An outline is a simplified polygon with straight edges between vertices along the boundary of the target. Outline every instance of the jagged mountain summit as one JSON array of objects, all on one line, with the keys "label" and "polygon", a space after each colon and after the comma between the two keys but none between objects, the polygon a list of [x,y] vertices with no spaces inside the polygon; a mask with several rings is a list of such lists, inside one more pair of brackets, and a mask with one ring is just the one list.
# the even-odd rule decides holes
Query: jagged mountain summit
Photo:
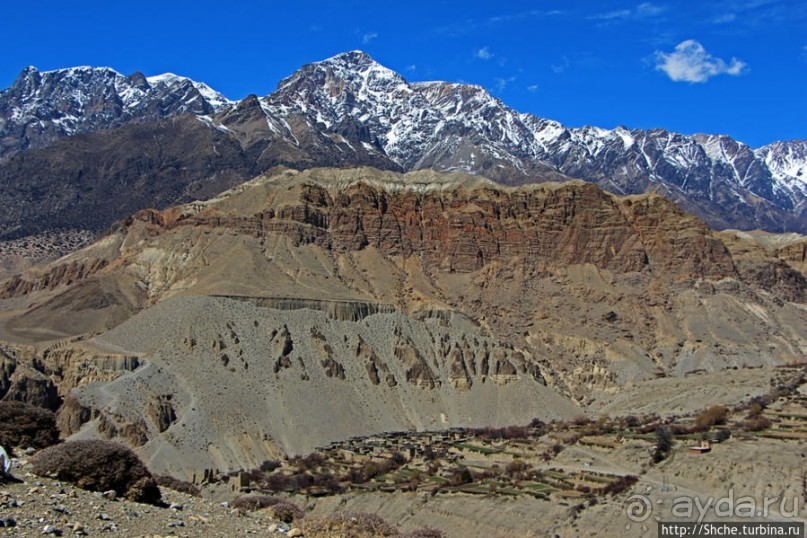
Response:
[{"label": "jagged mountain summit", "polygon": [[[403,172],[422,169],[471,172],[508,185],[577,178],[592,182],[616,194],[661,193],[715,227],[807,233],[807,153],[804,141],[778,142],[756,150],[725,135],[685,135],[664,130],[570,128],[556,122],[513,110],[479,86],[441,82],[411,82],[358,50],[306,65],[280,83],[275,91],[263,97],[251,95],[235,104],[203,84],[172,75],[146,78],[138,74],[125,77],[109,69],[78,68],[42,73],[27,69],[13,86],[0,94],[0,129],[7,158],[0,168],[0,183],[9,187],[0,197],[16,210],[0,220],[0,237],[18,237],[56,227],[99,231],[132,210],[131,188],[138,188],[140,206],[165,207],[222,190],[279,164],[299,169],[321,166],[367,166]],[[116,127],[114,151],[98,154],[92,132]],[[120,213],[100,215],[87,209],[97,205],[95,191],[113,197],[109,207],[121,207]],[[60,216],[59,208],[69,204],[76,216]],[[102,186],[114,183],[115,188],[85,189],[85,184]],[[160,141],[156,144],[143,144],[145,137]],[[20,191],[33,193],[20,199]]]},{"label": "jagged mountain summit", "polygon": [[[767,146],[757,151],[727,136],[684,135],[659,129],[646,131],[621,127],[611,130],[593,127],[567,128],[557,122],[514,111],[479,86],[434,82],[410,84],[400,75],[384,67],[358,50],[305,66],[281,83],[276,91],[261,100],[269,122],[276,118],[293,119],[345,137],[345,147],[359,141],[367,151],[376,150],[404,170],[431,168],[444,171],[459,170],[480,174],[506,184],[528,183],[553,172],[598,183],[602,187],[619,194],[636,194],[649,191],[662,193],[717,227],[763,228],[778,231],[805,230],[805,178],[792,171],[805,166],[805,155],[798,142]],[[786,152],[789,165],[777,167],[775,175],[768,165]]]},{"label": "jagged mountain summit", "polygon": [[205,84],[169,73],[146,78],[140,71],[126,77],[109,67],[96,68],[85,66],[41,72],[32,66],[25,68],[13,85],[0,94],[0,157],[26,149],[43,147],[61,137],[119,127],[130,122],[142,122],[184,113],[211,114],[232,103],[226,98]]}]

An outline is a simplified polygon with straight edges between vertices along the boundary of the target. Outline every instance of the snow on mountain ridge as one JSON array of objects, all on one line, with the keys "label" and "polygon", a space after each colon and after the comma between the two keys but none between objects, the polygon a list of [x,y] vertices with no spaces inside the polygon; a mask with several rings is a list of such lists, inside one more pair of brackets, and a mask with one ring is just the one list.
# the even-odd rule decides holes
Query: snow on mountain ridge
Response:
[{"label": "snow on mountain ridge", "polygon": [[[263,98],[274,117],[298,114],[329,129],[343,132],[348,123],[366,130],[362,143],[370,146],[377,143],[383,155],[407,170],[431,167],[440,170],[459,170],[485,174],[500,181],[528,181],[535,170],[553,169],[565,175],[593,181],[622,194],[645,192],[650,183],[660,183],[681,197],[693,196],[714,201],[727,196],[753,205],[749,195],[758,196],[790,212],[801,205],[805,193],[793,191],[793,179],[774,181],[765,161],[748,146],[723,135],[685,135],[660,129],[633,130],[620,126],[610,130],[588,125],[573,129],[556,122],[512,110],[480,86],[437,81],[411,83],[358,50],[305,66],[280,84],[277,91]],[[798,169],[795,165],[781,169]]]},{"label": "snow on mountain ridge", "polygon": [[109,67],[82,66],[45,71],[30,66],[25,68],[12,86],[0,93],[0,139],[4,140],[0,148],[0,157],[24,149],[42,147],[58,138],[79,133],[117,127],[126,123],[158,119],[169,115],[187,112],[197,114],[214,113],[232,104],[225,97],[208,86],[184,77],[168,74],[146,79],[140,72],[126,76]]},{"label": "snow on mountain ridge", "polygon": [[762,147],[754,151],[755,155],[763,160],[765,164],[770,171],[773,179],[773,190],[786,196],[793,201],[795,211],[802,211],[807,210],[807,140],[794,140],[790,141],[779,141]]},{"label": "snow on mountain ridge", "polygon": [[[731,198],[754,215],[759,212],[756,197],[798,216],[807,198],[807,148],[774,144],[756,150],[725,135],[685,135],[660,129],[603,128],[592,126],[569,128],[558,122],[515,111],[480,86],[440,81],[411,82],[361,51],[349,51],[305,66],[281,81],[275,91],[261,98],[247,98],[236,105],[208,86],[171,73],[146,78],[140,72],[126,77],[109,68],[79,67],[42,73],[28,67],[12,88],[0,93],[0,134],[8,131],[7,125],[46,124],[45,141],[64,134],[117,126],[127,121],[145,121],[184,111],[209,117],[212,127],[224,121],[234,129],[253,129],[264,120],[268,131],[248,139],[290,145],[298,151],[313,151],[321,159],[335,159],[342,164],[357,163],[407,170],[430,168],[443,171],[458,170],[486,176],[504,183],[521,183],[567,176],[589,180],[619,194],[634,194],[651,190],[668,193],[681,203],[708,204]],[[726,210],[711,209],[706,214],[719,215]],[[244,117],[237,120],[242,104]]]}]

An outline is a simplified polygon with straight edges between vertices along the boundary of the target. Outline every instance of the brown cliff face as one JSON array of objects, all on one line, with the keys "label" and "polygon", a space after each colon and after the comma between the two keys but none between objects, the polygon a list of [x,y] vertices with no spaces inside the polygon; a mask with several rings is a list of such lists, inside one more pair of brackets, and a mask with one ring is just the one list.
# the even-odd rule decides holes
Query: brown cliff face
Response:
[{"label": "brown cliff face", "polygon": [[[804,257],[803,245],[795,244],[782,249],[781,256],[760,261],[758,255],[750,268],[744,257],[740,270],[726,244],[701,221],[660,196],[644,195],[620,199],[591,184],[579,182],[508,188],[469,176],[422,173],[403,175],[361,168],[356,171],[319,169],[301,173],[282,169],[266,177],[258,178],[212,201],[158,211],[145,209],[116,224],[109,234],[122,236],[120,249],[96,257],[77,254],[67,261],[11,279],[0,285],[0,298],[9,298],[83,281],[95,273],[109,274],[130,265],[137,254],[130,246],[161,237],[193,243],[192,236],[215,234],[255,238],[263,244],[268,237],[283,237],[294,249],[314,245],[338,256],[372,249],[385,258],[415,259],[428,274],[468,274],[492,267],[519,266],[526,277],[562,267],[588,265],[617,274],[638,273],[673,281],[689,279],[738,279],[781,295],[782,300],[799,302],[805,300],[803,276],[798,273],[798,256]],[[160,289],[169,289],[180,268],[172,267],[161,270],[165,273]],[[152,301],[160,298],[151,282],[143,282],[138,288],[151,290]],[[795,268],[780,261],[786,257]]]},{"label": "brown cliff face", "polygon": [[166,228],[187,226],[228,229],[236,233],[260,237],[269,234],[283,234],[297,246],[313,244],[337,252],[357,251],[373,246],[386,256],[419,257],[426,268],[448,272],[466,273],[477,271],[490,262],[506,263],[514,259],[534,268],[586,264],[620,273],[649,272],[680,278],[737,276],[728,251],[703,223],[662,198],[650,196],[622,202],[593,185],[577,183],[515,189],[487,186],[422,192],[403,190],[390,192],[368,183],[356,183],[337,193],[323,185],[306,183],[293,187],[280,204],[270,198],[262,210],[250,216],[227,214],[214,205],[192,216],[174,221],[169,215],[150,218],[153,224],[164,223]]},{"label": "brown cliff face", "polygon": [[63,285],[69,285],[93,275],[107,265],[106,259],[93,259],[85,262],[79,261],[72,261],[66,264],[56,265],[35,279],[26,280],[17,275],[3,283],[0,289],[0,298],[8,298],[28,294],[34,291],[45,290],[51,290]]}]

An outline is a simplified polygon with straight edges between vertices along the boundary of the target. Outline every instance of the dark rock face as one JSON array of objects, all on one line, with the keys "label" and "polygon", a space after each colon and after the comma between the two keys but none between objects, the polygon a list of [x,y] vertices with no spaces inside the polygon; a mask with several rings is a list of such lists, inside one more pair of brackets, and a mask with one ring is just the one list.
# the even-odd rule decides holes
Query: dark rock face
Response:
[{"label": "dark rock face", "polygon": [[78,135],[60,140],[45,149],[27,151],[10,158],[0,166],[0,193],[5,209],[0,219],[0,239],[8,239],[52,229],[84,229],[98,232],[106,229],[116,220],[145,207],[165,208],[174,204],[212,196],[255,175],[257,171],[235,140],[191,115],[186,115],[153,123],[131,125],[107,132]]},{"label": "dark rock face", "polygon": [[29,404],[54,411],[58,409],[62,402],[54,382],[45,374],[43,366],[35,361],[21,361],[4,350],[0,348],[0,401],[15,401]]}]

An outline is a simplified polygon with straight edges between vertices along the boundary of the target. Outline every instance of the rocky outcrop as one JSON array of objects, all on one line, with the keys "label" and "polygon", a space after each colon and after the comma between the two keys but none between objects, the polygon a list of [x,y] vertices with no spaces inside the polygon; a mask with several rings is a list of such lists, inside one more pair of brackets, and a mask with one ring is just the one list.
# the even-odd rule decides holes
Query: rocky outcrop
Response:
[{"label": "rocky outcrop", "polygon": [[332,319],[340,321],[358,321],[368,316],[379,313],[393,313],[395,309],[393,305],[361,301],[349,301],[327,300],[275,297],[260,297],[227,295],[222,297],[251,303],[256,306],[281,310],[287,310],[310,309],[324,312]]},{"label": "rocky outcrop", "polygon": [[297,245],[312,244],[339,251],[353,251],[373,246],[387,256],[419,256],[426,267],[449,272],[473,272],[489,263],[519,260],[537,268],[548,265],[592,264],[598,267],[622,273],[651,271],[660,275],[717,278],[736,275],[730,255],[702,222],[685,214],[673,204],[659,197],[649,196],[621,203],[592,184],[581,184],[508,190],[494,187],[419,192],[415,190],[389,191],[370,184],[356,183],[334,194],[324,185],[304,184],[296,188],[297,198],[272,205],[253,217],[230,217],[211,208],[177,222],[174,226],[193,226],[220,227],[251,235],[284,234]]},{"label": "rocky outcrop", "polygon": [[146,413],[152,423],[156,428],[158,432],[162,433],[172,426],[177,419],[177,415],[172,403],[172,395],[168,394],[166,395],[155,395],[148,407]]},{"label": "rocky outcrop", "polygon": [[360,362],[364,364],[370,381],[374,385],[378,386],[383,382],[390,388],[395,387],[397,384],[394,374],[390,372],[389,366],[381,359],[378,356],[368,344],[359,336],[356,343],[355,356]]},{"label": "rocky outcrop", "polygon": [[47,374],[43,364],[34,358],[18,358],[11,351],[0,348],[0,400],[24,402],[55,411],[59,408],[62,402],[57,386]]},{"label": "rocky outcrop", "polygon": [[28,294],[34,291],[43,290],[51,290],[61,285],[69,285],[76,281],[84,279],[94,274],[102,269],[107,265],[107,261],[102,259],[95,259],[84,262],[75,261],[50,268],[47,272],[30,280],[17,275],[3,283],[0,287],[0,298],[9,298]]}]

